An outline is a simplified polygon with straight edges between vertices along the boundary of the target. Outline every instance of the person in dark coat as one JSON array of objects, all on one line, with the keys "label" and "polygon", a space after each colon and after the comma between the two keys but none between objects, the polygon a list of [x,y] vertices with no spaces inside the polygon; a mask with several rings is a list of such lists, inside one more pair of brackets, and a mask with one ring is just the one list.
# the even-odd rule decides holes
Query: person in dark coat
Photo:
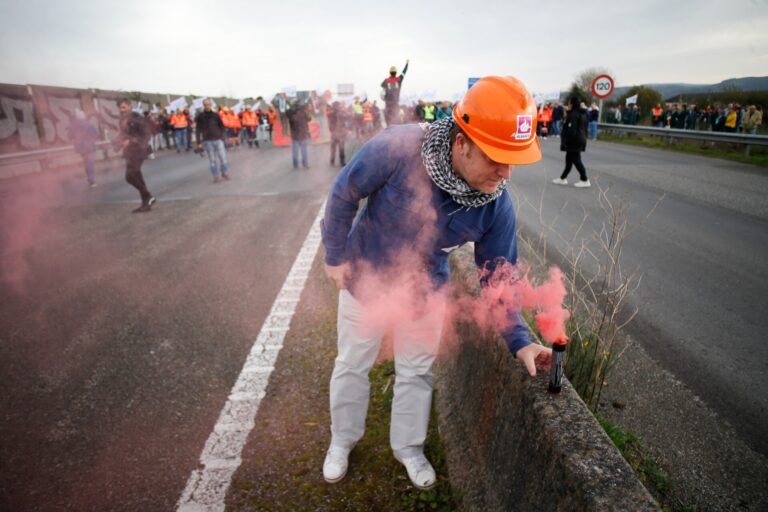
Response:
[{"label": "person in dark coat", "polygon": [[155,202],[155,197],[148,191],[141,169],[142,164],[149,154],[149,140],[151,136],[149,124],[145,118],[131,110],[131,101],[126,98],[122,98],[117,101],[118,108],[121,114],[119,122],[119,134],[114,143],[116,149],[122,148],[122,155],[126,162],[125,180],[139,191],[142,203],[140,207],[132,211],[136,214],[150,211],[152,206]]},{"label": "person in dark coat", "polygon": [[560,177],[552,180],[554,184],[567,185],[567,177],[571,170],[572,166],[576,166],[580,176],[580,180],[573,185],[576,187],[582,188],[591,186],[587,176],[585,167],[581,160],[581,152],[586,151],[587,137],[587,127],[588,125],[585,113],[580,106],[581,99],[573,95],[568,101],[566,116],[561,134],[561,151],[566,152],[565,161],[565,168]]},{"label": "person in dark coat", "polygon": [[73,142],[75,151],[82,156],[84,161],[87,180],[90,187],[95,187],[95,170],[94,153],[96,150],[96,142],[99,136],[98,131],[95,126],[87,121],[85,114],[82,110],[78,109],[75,112],[75,116],[68,127],[69,135]]},{"label": "person in dark coat", "polygon": [[298,170],[299,162],[299,150],[301,150],[302,167],[306,169],[309,168],[308,161],[308,147],[310,136],[310,131],[309,126],[310,116],[303,102],[299,102],[288,111],[288,118],[290,126],[290,136],[292,140],[292,152],[293,168]]},{"label": "person in dark coat", "polygon": [[331,166],[335,165],[335,158],[338,147],[339,160],[342,167],[346,164],[345,151],[345,142],[348,131],[348,116],[346,110],[340,102],[335,101],[328,113],[328,123],[331,134],[330,155],[330,162]]}]

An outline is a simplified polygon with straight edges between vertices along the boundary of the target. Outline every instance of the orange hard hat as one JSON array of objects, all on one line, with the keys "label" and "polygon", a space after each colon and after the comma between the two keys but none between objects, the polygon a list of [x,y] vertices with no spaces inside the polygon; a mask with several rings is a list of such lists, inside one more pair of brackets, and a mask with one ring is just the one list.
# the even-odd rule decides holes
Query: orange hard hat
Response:
[{"label": "orange hard hat", "polygon": [[487,76],[476,82],[455,106],[452,114],[455,121],[471,140],[475,144],[493,161],[508,164],[528,164],[536,162],[541,159],[541,150],[539,141],[536,135],[536,125],[537,111],[535,102],[531,94],[519,79],[509,76]]}]

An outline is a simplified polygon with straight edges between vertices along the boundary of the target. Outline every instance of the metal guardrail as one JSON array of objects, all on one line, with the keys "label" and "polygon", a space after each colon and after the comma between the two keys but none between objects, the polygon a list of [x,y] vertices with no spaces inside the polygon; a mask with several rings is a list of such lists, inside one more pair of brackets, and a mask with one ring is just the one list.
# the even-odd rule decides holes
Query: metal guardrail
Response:
[{"label": "metal guardrail", "polygon": [[[17,160],[20,162],[36,160],[48,157],[59,156],[69,153],[74,153],[74,146],[71,145],[52,148],[4,154],[0,154],[0,163],[4,164],[9,160]],[[100,141],[96,143],[97,149],[109,149],[111,142],[107,141]]]},{"label": "metal guardrail", "polygon": [[736,144],[740,144],[745,146],[745,156],[749,156],[750,152],[750,146],[768,146],[768,136],[720,132],[674,129],[668,128],[659,128],[643,126],[605,123],[599,123],[598,128],[603,131],[613,131],[651,135],[673,139],[687,139],[716,142],[722,142]]}]

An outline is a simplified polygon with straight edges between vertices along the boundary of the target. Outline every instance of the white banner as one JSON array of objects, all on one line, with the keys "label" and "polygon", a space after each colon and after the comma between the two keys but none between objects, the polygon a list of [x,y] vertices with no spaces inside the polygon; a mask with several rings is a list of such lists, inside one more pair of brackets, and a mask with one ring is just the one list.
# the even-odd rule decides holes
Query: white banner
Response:
[{"label": "white banner", "polygon": [[282,92],[285,93],[288,98],[295,98],[297,95],[297,87],[295,86],[287,86],[282,88]]},{"label": "white banner", "polygon": [[625,100],[625,104],[627,105],[636,104],[638,99],[638,94],[632,95],[634,96],[629,97]]},{"label": "white banner", "polygon": [[545,93],[537,93],[533,95],[535,101],[538,106],[544,103],[558,101],[560,98],[560,90],[556,91],[553,91]]},{"label": "white banner", "polygon": [[236,104],[232,107],[232,111],[239,116],[240,112],[244,109],[244,100],[240,99],[237,104]]},{"label": "white banner", "polygon": [[171,113],[173,111],[186,108],[188,105],[184,97],[180,97],[170,103],[167,108],[168,113]]}]

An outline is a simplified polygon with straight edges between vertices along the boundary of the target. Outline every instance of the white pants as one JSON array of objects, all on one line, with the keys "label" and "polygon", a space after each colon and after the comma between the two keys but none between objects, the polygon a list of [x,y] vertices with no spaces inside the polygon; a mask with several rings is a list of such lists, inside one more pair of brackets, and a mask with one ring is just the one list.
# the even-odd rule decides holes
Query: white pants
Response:
[{"label": "white pants", "polygon": [[[391,412],[390,443],[395,456],[401,459],[411,457],[422,453],[428,427],[432,396],[432,366],[437,353],[442,327],[444,308],[438,306],[419,319],[400,322],[393,327],[396,378]],[[339,297],[338,320],[338,352],[330,384],[330,398],[332,445],[350,449],[361,439],[364,433],[370,390],[368,374],[378,355],[384,331],[361,326],[364,308],[347,290],[341,290]]]}]

